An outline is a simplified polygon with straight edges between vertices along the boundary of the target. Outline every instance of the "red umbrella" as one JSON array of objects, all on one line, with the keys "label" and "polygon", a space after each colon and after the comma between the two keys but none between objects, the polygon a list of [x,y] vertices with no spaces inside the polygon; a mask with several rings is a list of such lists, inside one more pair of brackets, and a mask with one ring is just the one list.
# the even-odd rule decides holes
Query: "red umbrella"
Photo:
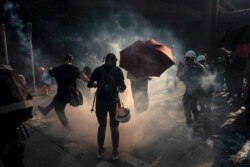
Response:
[{"label": "red umbrella", "polygon": [[131,45],[124,49],[120,52],[120,66],[132,74],[136,77],[153,76],[159,76],[167,69],[172,66],[175,62],[170,48],[161,44],[155,40],[142,41],[138,40]]},{"label": "red umbrella", "polygon": [[250,54],[250,43],[246,44],[238,44],[236,47],[236,48],[235,52],[240,55],[245,55]]}]

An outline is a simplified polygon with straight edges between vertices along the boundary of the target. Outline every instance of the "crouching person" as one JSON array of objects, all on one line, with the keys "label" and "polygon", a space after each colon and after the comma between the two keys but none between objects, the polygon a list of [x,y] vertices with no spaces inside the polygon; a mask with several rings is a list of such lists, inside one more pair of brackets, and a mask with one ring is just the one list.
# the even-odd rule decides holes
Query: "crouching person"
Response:
[{"label": "crouching person", "polygon": [[20,77],[16,74],[10,66],[6,65],[0,64],[0,90],[1,94],[0,95],[1,98],[0,103],[0,159],[5,167],[24,167],[23,159],[23,155],[25,147],[26,139],[25,134],[22,132],[27,132],[22,122],[26,121],[27,119],[32,118],[32,113],[33,105],[32,98]]}]

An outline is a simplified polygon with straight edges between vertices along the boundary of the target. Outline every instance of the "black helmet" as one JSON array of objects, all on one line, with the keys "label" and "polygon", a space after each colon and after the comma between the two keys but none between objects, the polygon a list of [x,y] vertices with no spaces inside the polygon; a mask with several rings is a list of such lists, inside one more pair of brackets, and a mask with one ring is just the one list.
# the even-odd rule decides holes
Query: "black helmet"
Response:
[{"label": "black helmet", "polygon": [[114,54],[110,53],[106,55],[105,59],[105,63],[112,64],[110,65],[115,65],[117,60],[116,56]]},{"label": "black helmet", "polygon": [[64,61],[73,61],[74,59],[74,58],[71,54],[67,54],[64,58]]}]

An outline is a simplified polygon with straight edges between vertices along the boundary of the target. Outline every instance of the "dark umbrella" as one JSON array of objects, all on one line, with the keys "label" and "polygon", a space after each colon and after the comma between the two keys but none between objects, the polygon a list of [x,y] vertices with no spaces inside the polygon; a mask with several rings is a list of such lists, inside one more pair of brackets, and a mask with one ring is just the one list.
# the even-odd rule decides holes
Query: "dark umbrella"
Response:
[{"label": "dark umbrella", "polygon": [[233,47],[233,49],[236,53],[246,55],[250,53],[250,25],[244,25],[246,26],[241,26],[230,29],[224,33],[221,39],[222,42],[225,42],[231,44]]},{"label": "dark umbrella", "polygon": [[138,40],[120,52],[120,67],[124,68],[126,70],[136,77],[155,76],[160,76],[163,72],[174,64],[175,64],[171,49],[169,47],[165,46],[154,40],[142,41]]}]

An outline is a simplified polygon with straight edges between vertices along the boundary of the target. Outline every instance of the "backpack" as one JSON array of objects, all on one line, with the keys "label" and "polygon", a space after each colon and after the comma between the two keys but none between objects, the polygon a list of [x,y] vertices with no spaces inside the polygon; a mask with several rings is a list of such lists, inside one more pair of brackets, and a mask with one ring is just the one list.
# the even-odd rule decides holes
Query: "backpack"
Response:
[{"label": "backpack", "polygon": [[116,95],[118,91],[117,90],[117,86],[116,82],[115,77],[116,68],[114,66],[108,73],[103,66],[102,68],[101,66],[100,70],[101,74],[100,80],[98,86],[98,96],[103,98],[104,99],[108,100],[112,100]]},{"label": "backpack", "polygon": [[32,114],[33,104],[32,97],[28,90],[21,79],[13,70],[9,65],[6,65],[0,64],[0,100],[0,127],[2,130],[2,127],[7,128],[14,128],[20,126],[20,124],[28,119],[32,118]]}]

